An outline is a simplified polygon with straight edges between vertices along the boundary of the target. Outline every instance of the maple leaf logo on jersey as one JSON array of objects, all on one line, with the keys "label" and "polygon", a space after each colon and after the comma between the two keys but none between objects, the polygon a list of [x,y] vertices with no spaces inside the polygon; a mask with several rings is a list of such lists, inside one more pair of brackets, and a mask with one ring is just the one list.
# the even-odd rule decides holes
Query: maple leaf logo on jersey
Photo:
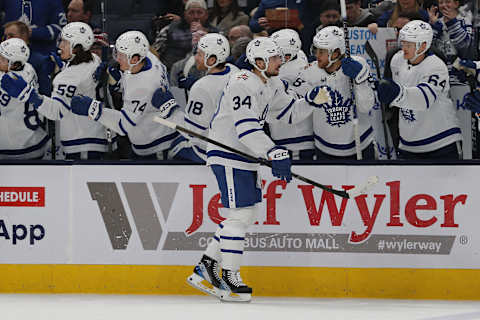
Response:
[{"label": "maple leaf logo on jersey", "polygon": [[349,98],[345,100],[338,90],[330,90],[331,100],[331,104],[326,103],[322,105],[327,117],[327,123],[332,126],[336,126],[340,127],[351,121],[351,116],[350,112],[353,106],[353,101]]},{"label": "maple leaf logo on jersey", "polygon": [[248,75],[244,73],[242,74],[237,76],[237,79],[246,80],[248,79]]},{"label": "maple leaf logo on jersey", "polygon": [[414,114],[413,110],[405,109],[401,108],[400,111],[401,116],[408,122],[412,123],[416,121],[415,112]]}]

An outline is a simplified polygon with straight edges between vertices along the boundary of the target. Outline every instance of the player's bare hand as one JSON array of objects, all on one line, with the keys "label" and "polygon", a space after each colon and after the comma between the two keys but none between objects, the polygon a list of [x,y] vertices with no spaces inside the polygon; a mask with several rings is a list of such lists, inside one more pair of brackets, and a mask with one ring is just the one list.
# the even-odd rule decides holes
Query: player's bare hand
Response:
[{"label": "player's bare hand", "polygon": [[258,19],[258,22],[261,27],[265,29],[269,29],[270,27],[270,25],[268,19],[266,17],[262,17]]},{"label": "player's bare hand", "polygon": [[429,20],[430,24],[433,24],[437,22],[439,18],[439,11],[437,6],[432,6],[429,8],[427,8],[427,11],[429,15]]}]

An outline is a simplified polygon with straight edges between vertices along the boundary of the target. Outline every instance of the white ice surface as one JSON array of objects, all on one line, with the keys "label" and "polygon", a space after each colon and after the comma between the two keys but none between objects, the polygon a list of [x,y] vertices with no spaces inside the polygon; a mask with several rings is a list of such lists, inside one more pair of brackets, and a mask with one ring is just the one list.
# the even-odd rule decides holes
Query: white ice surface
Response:
[{"label": "white ice surface", "polygon": [[167,296],[133,295],[57,295],[0,294],[0,319],[5,320],[133,320],[155,319],[162,320],[182,319],[209,320],[216,319],[229,320],[240,319],[244,320],[259,319],[265,320],[274,319],[297,320],[306,319],[311,320],[335,319],[355,320],[374,319],[391,320],[466,320],[480,319],[480,302],[468,301],[426,301],[359,299],[315,299],[254,297],[251,303],[222,303],[213,298],[205,296]]}]

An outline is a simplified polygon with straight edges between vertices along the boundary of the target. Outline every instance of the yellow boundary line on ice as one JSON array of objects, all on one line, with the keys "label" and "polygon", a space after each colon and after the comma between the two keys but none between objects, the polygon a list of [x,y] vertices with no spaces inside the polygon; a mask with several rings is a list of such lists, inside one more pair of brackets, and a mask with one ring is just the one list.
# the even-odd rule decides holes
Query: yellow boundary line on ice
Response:
[{"label": "yellow boundary line on ice", "polygon": [[[369,298],[430,299],[457,299],[480,300],[480,270],[464,269],[427,269],[333,268],[299,267],[242,267],[242,276],[246,282],[254,288],[254,296],[318,297]],[[0,265],[0,293],[80,293],[111,294],[154,294],[177,295],[194,295],[199,293],[185,283],[185,279],[191,273],[193,268],[188,266],[100,265]]]}]

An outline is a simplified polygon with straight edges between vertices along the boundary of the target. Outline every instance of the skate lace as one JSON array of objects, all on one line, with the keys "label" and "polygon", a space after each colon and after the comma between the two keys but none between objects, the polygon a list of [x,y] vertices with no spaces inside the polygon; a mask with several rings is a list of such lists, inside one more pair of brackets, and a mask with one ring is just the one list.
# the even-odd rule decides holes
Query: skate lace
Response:
[{"label": "skate lace", "polygon": [[217,280],[221,280],[219,266],[219,264],[216,260],[213,264],[213,273],[215,277]]},{"label": "skate lace", "polygon": [[239,271],[235,272],[230,272],[229,275],[229,279],[231,283],[238,287],[243,286],[245,286],[245,284],[244,284]]}]

